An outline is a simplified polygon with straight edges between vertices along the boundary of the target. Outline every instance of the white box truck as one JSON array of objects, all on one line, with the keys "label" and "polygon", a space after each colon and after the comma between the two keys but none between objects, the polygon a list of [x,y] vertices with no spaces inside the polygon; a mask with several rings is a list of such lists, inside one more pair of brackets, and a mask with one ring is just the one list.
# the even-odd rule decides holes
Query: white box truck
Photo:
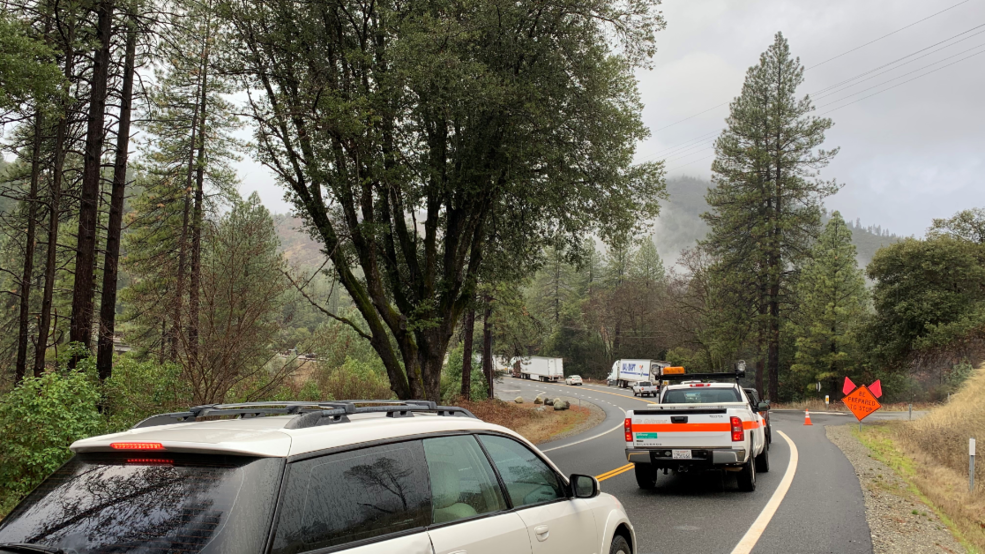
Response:
[{"label": "white box truck", "polygon": [[535,356],[522,358],[520,362],[520,372],[521,378],[542,381],[556,382],[564,379],[563,358],[555,358]]},{"label": "white box truck", "polygon": [[630,387],[634,384],[639,382],[648,381],[654,382],[659,381],[658,377],[662,375],[662,369],[670,365],[668,362],[653,360],[638,360],[627,359],[625,360],[617,360],[612,367],[612,371],[607,380],[611,384],[624,388]]}]

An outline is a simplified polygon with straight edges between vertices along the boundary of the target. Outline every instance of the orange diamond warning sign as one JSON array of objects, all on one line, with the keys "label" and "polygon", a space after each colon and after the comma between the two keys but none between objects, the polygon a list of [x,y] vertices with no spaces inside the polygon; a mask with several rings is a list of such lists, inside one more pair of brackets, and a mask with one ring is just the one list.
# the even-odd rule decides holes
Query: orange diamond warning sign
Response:
[{"label": "orange diamond warning sign", "polygon": [[866,417],[881,407],[881,405],[869,389],[864,385],[857,388],[850,394],[842,399],[843,402],[855,416],[859,422]]}]

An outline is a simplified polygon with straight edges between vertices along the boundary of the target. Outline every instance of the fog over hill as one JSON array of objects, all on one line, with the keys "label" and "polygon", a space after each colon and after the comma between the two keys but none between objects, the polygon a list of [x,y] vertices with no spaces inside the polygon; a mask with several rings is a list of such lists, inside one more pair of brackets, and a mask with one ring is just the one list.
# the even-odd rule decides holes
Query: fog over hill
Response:
[{"label": "fog over hill", "polygon": [[[652,236],[659,253],[668,268],[674,265],[682,250],[695,246],[698,240],[705,237],[709,228],[700,217],[701,213],[708,211],[709,207],[704,198],[710,183],[701,179],[686,176],[669,179],[668,186],[669,199],[662,203],[660,215],[652,227]],[[274,214],[273,218],[281,241],[281,247],[290,262],[302,265],[320,265],[324,260],[320,244],[311,239],[302,229],[300,219],[284,214]],[[865,267],[879,248],[896,242],[902,238],[878,226],[864,226],[860,220],[846,222],[853,232],[853,241],[857,248],[859,265]]]},{"label": "fog over hill", "polygon": [[[673,266],[683,249],[693,247],[699,239],[704,238],[708,230],[707,224],[700,218],[700,214],[708,211],[709,207],[704,197],[711,184],[707,181],[692,177],[685,176],[669,179],[667,189],[669,199],[662,204],[660,214],[653,228],[654,242],[667,267]],[[869,263],[877,250],[882,247],[898,241],[903,238],[877,226],[865,226],[860,220],[846,221],[853,234],[853,241],[856,246],[859,265],[863,267]]]}]

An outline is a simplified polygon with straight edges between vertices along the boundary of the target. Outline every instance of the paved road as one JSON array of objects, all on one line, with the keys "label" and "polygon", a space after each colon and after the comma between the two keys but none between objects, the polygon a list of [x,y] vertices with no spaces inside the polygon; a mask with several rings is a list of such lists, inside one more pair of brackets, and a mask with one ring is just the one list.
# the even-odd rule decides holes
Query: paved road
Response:
[{"label": "paved road", "polygon": [[[625,410],[643,406],[650,400],[634,398],[629,390],[600,386],[572,387],[505,378],[496,393],[502,399],[512,399],[519,395],[531,400],[539,392],[585,399],[602,407],[607,415],[603,423],[583,434],[540,446],[565,472],[598,475],[604,491],[614,495],[624,504],[637,531],[640,554],[659,553],[829,553],[846,554],[873,552],[860,486],[851,465],[839,449],[825,438],[824,426],[850,423],[854,418],[822,413],[812,414],[813,426],[803,426],[803,412],[777,412],[773,414],[774,439],[770,451],[771,472],[757,475],[757,490],[751,494],[738,491],[734,476],[711,472],[700,475],[660,475],[656,491],[642,491],[637,487],[631,465],[626,464],[621,430]],[[763,531],[762,514],[789,471],[793,472],[785,495],[777,494],[778,507]],[[792,448],[777,430],[787,435],[798,453],[796,464],[790,465]],[[755,521],[760,533],[750,530]]]}]

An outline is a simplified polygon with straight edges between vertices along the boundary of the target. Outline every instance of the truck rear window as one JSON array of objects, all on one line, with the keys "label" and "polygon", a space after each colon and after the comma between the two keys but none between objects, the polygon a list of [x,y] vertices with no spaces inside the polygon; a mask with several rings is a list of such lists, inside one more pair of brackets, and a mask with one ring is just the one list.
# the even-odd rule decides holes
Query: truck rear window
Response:
[{"label": "truck rear window", "polygon": [[80,554],[138,552],[150,554],[181,553],[261,552],[265,544],[283,468],[283,459],[201,455],[148,456],[142,453],[124,455],[80,455],[73,458],[39,486],[0,523],[0,543],[30,543]]},{"label": "truck rear window", "polygon": [[667,390],[661,400],[661,404],[721,403],[728,402],[741,402],[736,389],[712,388],[690,388],[688,389],[683,389]]}]

